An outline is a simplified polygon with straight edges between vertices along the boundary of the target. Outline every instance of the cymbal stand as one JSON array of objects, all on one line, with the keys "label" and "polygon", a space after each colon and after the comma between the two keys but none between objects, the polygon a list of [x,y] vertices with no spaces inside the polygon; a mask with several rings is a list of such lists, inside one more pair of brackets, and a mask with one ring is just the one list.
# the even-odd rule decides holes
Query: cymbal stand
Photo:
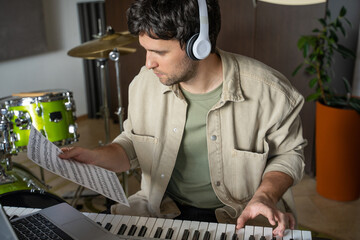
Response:
[{"label": "cymbal stand", "polygon": [[[120,133],[123,132],[123,127],[124,113],[122,104],[121,91],[120,71],[120,60],[119,62],[120,55],[119,51],[115,48],[114,50],[109,53],[109,59],[110,59],[115,62],[116,78],[117,87],[118,103],[118,109],[116,113],[117,114],[119,119]],[[128,172],[123,172],[122,174],[122,178],[123,182],[122,183],[124,190],[125,193],[128,197]]]},{"label": "cymbal stand", "polygon": [[103,104],[102,109],[104,117],[105,137],[105,144],[108,144],[110,141],[110,130],[109,128],[110,124],[110,120],[108,102],[108,98],[106,82],[106,73],[107,59],[97,59],[97,66],[99,67],[100,71],[100,75],[102,92]]}]

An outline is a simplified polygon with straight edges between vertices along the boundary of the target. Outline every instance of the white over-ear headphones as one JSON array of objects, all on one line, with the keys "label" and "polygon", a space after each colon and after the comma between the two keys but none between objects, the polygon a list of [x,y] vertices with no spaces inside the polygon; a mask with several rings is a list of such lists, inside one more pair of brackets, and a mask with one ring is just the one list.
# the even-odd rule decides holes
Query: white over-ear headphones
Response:
[{"label": "white over-ear headphones", "polygon": [[186,52],[189,57],[194,60],[200,60],[205,58],[210,54],[211,50],[211,43],[209,39],[209,24],[207,7],[206,0],[198,0],[199,10],[200,29],[200,33],[198,33],[194,35],[187,41],[186,48]]}]

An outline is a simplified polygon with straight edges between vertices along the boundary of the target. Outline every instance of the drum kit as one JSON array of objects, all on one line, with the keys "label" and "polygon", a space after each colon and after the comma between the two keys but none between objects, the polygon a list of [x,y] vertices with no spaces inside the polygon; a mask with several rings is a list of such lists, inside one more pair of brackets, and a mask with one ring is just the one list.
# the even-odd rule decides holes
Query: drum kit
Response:
[{"label": "drum kit", "polygon": [[[64,89],[53,89],[33,92],[17,93],[0,99],[0,203],[11,206],[38,208],[44,208],[65,201],[59,197],[47,191],[50,189],[45,183],[42,175],[41,179],[38,178],[22,165],[12,161],[10,158],[20,152],[26,151],[31,124],[52,142],[59,146],[64,146],[78,141],[79,136],[77,132],[77,128],[75,112],[75,105],[72,92]],[[116,80],[118,93],[119,107],[117,113],[119,117],[120,129],[120,133],[123,129],[123,110],[121,100],[120,73],[120,64],[119,59],[121,55],[134,53],[137,49],[124,47],[138,39],[127,32],[115,32],[109,26],[106,34],[100,34],[97,39],[90,41],[72,49],[68,53],[69,56],[95,60],[99,63],[102,90],[103,106],[102,105],[105,125],[106,143],[109,143],[109,111],[107,103],[107,97],[105,63],[109,59],[115,62],[116,72]],[[126,194],[127,192],[127,176],[123,175],[123,185]]]}]

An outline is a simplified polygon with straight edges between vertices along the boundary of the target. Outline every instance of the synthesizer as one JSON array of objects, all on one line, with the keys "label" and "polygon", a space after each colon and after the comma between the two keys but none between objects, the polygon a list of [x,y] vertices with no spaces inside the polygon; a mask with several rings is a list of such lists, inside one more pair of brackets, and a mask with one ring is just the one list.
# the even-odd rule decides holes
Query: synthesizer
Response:
[{"label": "synthesizer", "polygon": [[[239,230],[235,230],[235,224],[227,224],[207,222],[192,221],[145,217],[107,214],[83,212],[83,214],[103,227],[112,233],[119,236],[119,239],[130,240],[139,239],[162,239],[185,240],[313,240],[310,231],[295,230],[285,229],[284,237],[272,236],[272,228],[257,226],[247,226]],[[34,208],[10,207],[4,206],[4,209],[10,217],[21,216],[41,210]]]}]

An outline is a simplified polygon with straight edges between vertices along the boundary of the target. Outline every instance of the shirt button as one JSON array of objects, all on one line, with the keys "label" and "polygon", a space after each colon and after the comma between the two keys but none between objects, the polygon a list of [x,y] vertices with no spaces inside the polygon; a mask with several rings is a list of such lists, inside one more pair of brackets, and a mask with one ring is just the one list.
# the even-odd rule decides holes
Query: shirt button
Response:
[{"label": "shirt button", "polygon": [[177,132],[177,128],[175,128],[174,127],[173,132]]},{"label": "shirt button", "polygon": [[217,136],[215,135],[213,135],[209,138],[213,141],[215,141],[217,138]]},{"label": "shirt button", "polygon": [[220,181],[217,181],[216,184],[216,186],[220,186],[221,185]]},{"label": "shirt button", "polygon": [[160,177],[163,178],[166,176],[163,174],[161,174]]}]

